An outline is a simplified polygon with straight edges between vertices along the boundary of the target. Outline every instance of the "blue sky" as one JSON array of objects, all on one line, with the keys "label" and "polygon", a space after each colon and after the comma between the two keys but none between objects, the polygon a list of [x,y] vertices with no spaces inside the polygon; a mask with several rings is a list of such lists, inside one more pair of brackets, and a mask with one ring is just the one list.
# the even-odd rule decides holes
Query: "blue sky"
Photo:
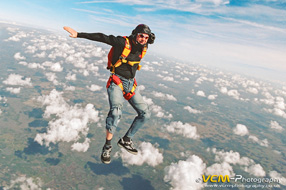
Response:
[{"label": "blue sky", "polygon": [[100,32],[117,35],[129,35],[137,24],[144,23],[150,26],[157,38],[155,44],[150,47],[150,51],[157,54],[175,57],[192,63],[210,65],[239,71],[258,76],[263,76],[267,75],[282,79],[286,70],[286,0],[172,0],[168,1],[160,0],[104,0],[100,1],[60,0],[11,0],[7,1],[0,1],[0,21],[13,21],[22,24],[55,30],[63,33],[62,26],[70,26],[78,31],[89,32]]}]

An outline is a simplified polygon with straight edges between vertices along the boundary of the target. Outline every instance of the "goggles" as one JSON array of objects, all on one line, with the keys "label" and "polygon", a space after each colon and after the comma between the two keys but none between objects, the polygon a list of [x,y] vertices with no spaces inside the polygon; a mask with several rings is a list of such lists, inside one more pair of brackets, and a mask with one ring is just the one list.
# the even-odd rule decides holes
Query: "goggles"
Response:
[{"label": "goggles", "polygon": [[142,33],[138,33],[137,36],[141,38],[143,38],[147,40],[149,37],[149,35],[147,34]]}]

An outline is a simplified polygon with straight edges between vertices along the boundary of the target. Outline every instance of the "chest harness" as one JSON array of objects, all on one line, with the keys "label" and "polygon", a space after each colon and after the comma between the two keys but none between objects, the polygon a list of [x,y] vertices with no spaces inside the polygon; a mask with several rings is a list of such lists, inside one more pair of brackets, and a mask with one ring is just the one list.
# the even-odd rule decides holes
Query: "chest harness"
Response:
[{"label": "chest harness", "polygon": [[[130,92],[125,92],[123,86],[121,79],[117,76],[113,74],[115,74],[115,68],[120,66],[123,64],[128,64],[131,66],[135,66],[133,65],[138,64],[138,66],[137,70],[140,70],[142,66],[140,65],[140,61],[129,61],[126,59],[130,53],[131,51],[131,45],[129,39],[125,36],[123,37],[127,40],[125,40],[125,46],[119,58],[116,62],[115,64],[112,64],[113,51],[113,47],[111,48],[109,52],[108,57],[107,70],[108,68],[111,72],[112,73],[108,81],[106,86],[107,88],[110,86],[111,82],[113,82],[118,86],[120,87],[123,93],[123,97],[127,100],[131,99],[135,94],[135,90],[137,86],[137,83],[135,77],[134,79],[134,83],[132,88]],[[142,52],[140,56],[141,60],[145,55],[147,50],[147,46],[144,46],[142,50]]]}]

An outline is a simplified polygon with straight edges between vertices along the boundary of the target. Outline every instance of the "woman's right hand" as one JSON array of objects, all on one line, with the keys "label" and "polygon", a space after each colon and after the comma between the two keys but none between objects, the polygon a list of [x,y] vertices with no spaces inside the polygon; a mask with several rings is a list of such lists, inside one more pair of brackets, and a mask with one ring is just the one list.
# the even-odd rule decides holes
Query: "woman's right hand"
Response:
[{"label": "woman's right hand", "polygon": [[65,26],[64,28],[63,26],[63,29],[70,33],[70,37],[75,38],[77,38],[78,32],[73,29],[69,27]]}]

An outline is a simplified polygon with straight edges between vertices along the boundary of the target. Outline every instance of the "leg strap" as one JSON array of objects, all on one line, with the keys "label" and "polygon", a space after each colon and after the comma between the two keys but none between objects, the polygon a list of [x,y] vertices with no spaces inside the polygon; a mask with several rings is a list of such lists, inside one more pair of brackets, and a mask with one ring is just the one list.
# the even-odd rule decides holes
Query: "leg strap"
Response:
[{"label": "leg strap", "polygon": [[114,75],[111,75],[107,83],[106,88],[110,88],[109,87],[111,83],[112,82],[113,82],[118,86],[120,87],[123,93],[123,97],[127,100],[131,99],[135,94],[135,90],[137,86],[137,82],[135,78],[134,79],[134,83],[132,88],[130,92],[126,93],[124,90],[123,85],[121,80],[118,76]]}]

